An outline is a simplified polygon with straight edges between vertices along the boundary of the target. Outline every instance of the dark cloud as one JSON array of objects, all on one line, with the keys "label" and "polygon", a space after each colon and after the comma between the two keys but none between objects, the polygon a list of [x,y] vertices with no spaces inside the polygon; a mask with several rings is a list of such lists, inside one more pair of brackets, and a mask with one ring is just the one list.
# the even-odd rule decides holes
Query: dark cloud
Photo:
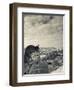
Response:
[{"label": "dark cloud", "polygon": [[30,25],[34,26],[39,25],[46,24],[50,22],[50,19],[51,21],[54,17],[50,15],[26,15],[25,18],[25,24],[27,20],[27,24]]}]

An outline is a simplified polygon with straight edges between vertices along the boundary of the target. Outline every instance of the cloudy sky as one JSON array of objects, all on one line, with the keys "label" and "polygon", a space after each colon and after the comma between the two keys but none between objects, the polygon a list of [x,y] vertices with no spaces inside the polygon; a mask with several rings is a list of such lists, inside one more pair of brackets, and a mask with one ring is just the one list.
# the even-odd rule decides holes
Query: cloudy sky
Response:
[{"label": "cloudy sky", "polygon": [[59,48],[63,48],[63,16],[55,15],[36,15],[30,14],[32,15],[28,14],[30,15],[25,14],[27,15],[24,14],[24,48],[29,45],[38,45],[38,43],[40,47],[52,47]]}]

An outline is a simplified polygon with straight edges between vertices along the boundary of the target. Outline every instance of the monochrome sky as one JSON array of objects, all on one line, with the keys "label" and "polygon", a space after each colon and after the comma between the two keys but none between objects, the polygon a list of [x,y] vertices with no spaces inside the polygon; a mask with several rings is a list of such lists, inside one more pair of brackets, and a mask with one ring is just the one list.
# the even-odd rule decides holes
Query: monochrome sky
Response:
[{"label": "monochrome sky", "polygon": [[35,45],[35,46],[39,44],[40,47],[52,47],[59,48],[63,48],[63,16],[57,15],[41,15],[27,14],[25,15],[24,13],[24,48],[29,45]]}]

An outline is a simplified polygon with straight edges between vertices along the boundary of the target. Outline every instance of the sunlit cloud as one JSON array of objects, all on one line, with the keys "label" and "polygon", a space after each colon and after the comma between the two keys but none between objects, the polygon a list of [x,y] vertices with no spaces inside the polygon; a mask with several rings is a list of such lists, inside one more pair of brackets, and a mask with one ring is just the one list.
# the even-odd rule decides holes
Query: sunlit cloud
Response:
[{"label": "sunlit cloud", "polygon": [[24,15],[24,48],[28,45],[38,45],[39,43],[40,47],[50,47],[63,48],[63,16],[51,15]]}]

